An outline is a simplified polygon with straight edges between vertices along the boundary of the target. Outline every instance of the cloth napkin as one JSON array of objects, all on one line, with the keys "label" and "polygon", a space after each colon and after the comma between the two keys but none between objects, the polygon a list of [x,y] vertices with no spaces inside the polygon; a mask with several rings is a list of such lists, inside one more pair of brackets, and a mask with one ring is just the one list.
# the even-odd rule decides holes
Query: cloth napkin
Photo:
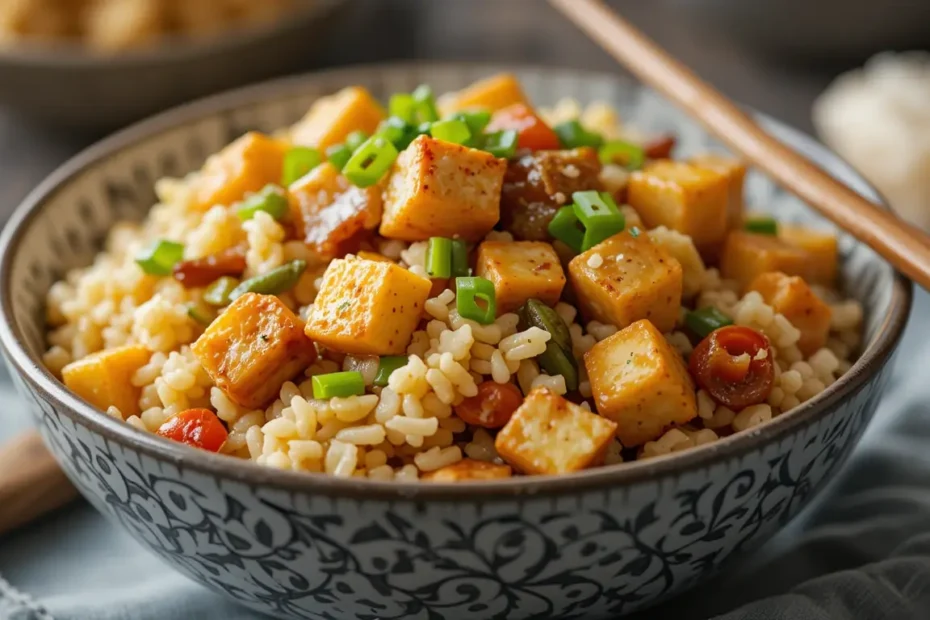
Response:
[{"label": "cloth napkin", "polygon": [[[930,385],[930,296],[918,290],[915,308],[905,335],[894,376],[874,421],[842,472],[794,522],[751,557],[727,568],[721,575],[670,602],[634,617],[639,620],[664,618],[742,620],[921,620],[930,618]],[[255,620],[264,617],[228,602],[175,572],[81,502],[0,541],[0,620]],[[0,435],[10,435],[29,424],[20,406],[13,404]],[[17,403],[7,376],[0,385],[0,402]]]}]

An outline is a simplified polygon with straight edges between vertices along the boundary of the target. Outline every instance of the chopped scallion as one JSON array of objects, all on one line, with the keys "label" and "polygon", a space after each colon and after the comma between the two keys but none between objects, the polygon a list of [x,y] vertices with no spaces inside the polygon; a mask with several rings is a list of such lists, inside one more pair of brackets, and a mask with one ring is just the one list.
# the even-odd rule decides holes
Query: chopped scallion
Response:
[{"label": "chopped scallion", "polygon": [[252,219],[258,211],[263,211],[267,213],[276,220],[283,218],[288,213],[288,201],[285,195],[277,186],[269,184],[260,191],[249,196],[240,203],[236,208],[236,212],[240,219],[244,221]]},{"label": "chopped scallion", "polygon": [[373,382],[374,385],[380,387],[387,387],[390,376],[393,372],[407,364],[408,360],[408,356],[380,356],[377,374]]},{"label": "chopped scallion", "polygon": [[462,120],[452,119],[451,120],[439,121],[432,123],[430,130],[431,135],[435,138],[443,141],[461,145],[467,143],[472,135],[466,122]]},{"label": "chopped scallion", "polygon": [[312,383],[313,398],[320,400],[325,400],[337,397],[347,397],[365,394],[365,384],[363,376],[357,371],[346,371],[312,376]]},{"label": "chopped scallion", "polygon": [[451,249],[451,277],[465,277],[470,275],[470,269],[468,263],[468,249],[466,243],[460,239],[453,239]]},{"label": "chopped scallion", "polygon": [[327,158],[330,163],[339,170],[342,171],[354,152],[344,144],[336,144],[327,148],[326,153]]},{"label": "chopped scallion", "polygon": [[439,120],[435,99],[433,92],[430,86],[424,84],[419,86],[413,91],[412,96],[415,106],[415,120],[418,122],[434,122]]},{"label": "chopped scallion", "polygon": [[380,136],[375,136],[365,141],[353,154],[343,169],[343,173],[355,186],[364,188],[376,184],[389,169],[398,156],[398,152],[392,143]]},{"label": "chopped scallion", "polygon": [[227,305],[230,301],[230,296],[233,290],[238,286],[239,282],[236,278],[229,276],[222,276],[210,284],[205,290],[203,296],[203,300],[207,303],[213,306],[220,307]]},{"label": "chopped scallion", "polygon": [[572,206],[568,205],[560,208],[548,225],[548,232],[554,238],[561,241],[577,254],[581,252],[584,239],[584,231],[580,225],[580,221],[575,214]]},{"label": "chopped scallion", "polygon": [[282,186],[286,187],[290,186],[293,182],[302,177],[322,162],[322,158],[320,153],[317,149],[308,147],[293,147],[285,154],[283,162],[282,182]]},{"label": "chopped scallion", "polygon": [[345,144],[350,150],[354,152],[357,149],[369,138],[368,134],[363,131],[359,130],[351,133],[346,137]]},{"label": "chopped scallion", "polygon": [[576,120],[561,123],[552,128],[558,136],[563,147],[568,148],[588,147],[599,148],[603,143],[603,139],[601,135],[587,130]]},{"label": "chopped scallion", "polygon": [[450,117],[456,120],[460,120],[466,123],[472,135],[477,136],[481,133],[490,122],[491,118],[491,113],[486,110],[476,110],[465,112],[459,112]]},{"label": "chopped scallion", "polygon": [[171,275],[175,265],[183,259],[184,248],[182,244],[166,240],[159,240],[135,256],[135,261],[146,274],[163,276]]},{"label": "chopped scallion", "polygon": [[407,123],[413,124],[415,120],[416,102],[411,94],[403,93],[399,93],[391,96],[388,107],[390,116],[399,118]]},{"label": "chopped scallion", "polygon": [[584,229],[581,251],[586,251],[610,237],[624,230],[625,219],[609,193],[591,190],[589,191],[575,192],[572,197],[574,202],[572,208],[575,215]]},{"label": "chopped scallion", "polygon": [[749,232],[768,235],[777,235],[778,229],[777,221],[773,218],[769,217],[756,217],[745,220],[744,225],[744,229]]},{"label": "chopped scallion", "polygon": [[685,320],[685,325],[700,338],[704,338],[714,331],[722,327],[734,324],[731,319],[716,308],[710,306],[686,313]]},{"label": "chopped scallion", "polygon": [[601,162],[605,164],[615,163],[619,163],[623,165],[629,170],[637,170],[641,168],[646,158],[645,150],[640,146],[630,142],[619,140],[613,140],[604,144],[599,150],[599,157]]},{"label": "chopped scallion", "polygon": [[451,276],[452,248],[452,240],[447,238],[439,237],[433,237],[429,239],[427,252],[425,262],[425,269],[428,275],[433,278],[448,278]]},{"label": "chopped scallion", "polygon": [[380,124],[375,135],[382,136],[394,145],[398,151],[404,150],[417,135],[416,129],[411,125],[398,116],[391,116]]},{"label": "chopped scallion", "polygon": [[481,277],[457,277],[456,282],[456,305],[459,315],[463,318],[472,320],[484,325],[493,323],[496,318],[496,297],[493,282]]},{"label": "chopped scallion", "polygon": [[483,145],[480,147],[484,150],[499,158],[510,159],[515,155],[518,141],[518,133],[514,130],[503,130],[485,136]]}]

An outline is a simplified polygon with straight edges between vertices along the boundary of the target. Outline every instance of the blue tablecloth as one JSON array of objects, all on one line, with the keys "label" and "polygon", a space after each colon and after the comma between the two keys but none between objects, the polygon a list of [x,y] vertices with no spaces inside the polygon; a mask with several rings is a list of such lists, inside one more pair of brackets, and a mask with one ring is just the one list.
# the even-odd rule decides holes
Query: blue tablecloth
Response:
[{"label": "blue tablecloth", "polygon": [[[875,420],[844,470],[804,513],[760,551],[708,583],[658,609],[641,614],[639,619],[660,618],[702,619],[720,616],[726,620],[834,620],[838,619],[903,620],[930,618],[930,385],[930,296],[920,290],[894,377]],[[0,620],[192,620],[196,619],[255,620],[261,616],[225,601],[171,570],[81,502],[0,541]],[[0,439],[29,424],[23,412],[4,411],[5,427],[0,433]],[[12,388],[7,380],[0,387],[0,401],[11,402],[5,396]]]}]

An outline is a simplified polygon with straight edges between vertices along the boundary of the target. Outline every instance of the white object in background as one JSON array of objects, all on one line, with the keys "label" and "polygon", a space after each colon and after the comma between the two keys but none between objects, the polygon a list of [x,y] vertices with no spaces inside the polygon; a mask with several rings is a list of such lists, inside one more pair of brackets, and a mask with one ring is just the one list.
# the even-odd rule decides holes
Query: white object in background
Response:
[{"label": "white object in background", "polygon": [[896,54],[888,52],[871,58],[863,68],[845,74],[836,79],[814,104],[812,120],[824,142],[853,165],[881,191],[898,214],[917,225],[930,231],[930,54],[914,52]]}]

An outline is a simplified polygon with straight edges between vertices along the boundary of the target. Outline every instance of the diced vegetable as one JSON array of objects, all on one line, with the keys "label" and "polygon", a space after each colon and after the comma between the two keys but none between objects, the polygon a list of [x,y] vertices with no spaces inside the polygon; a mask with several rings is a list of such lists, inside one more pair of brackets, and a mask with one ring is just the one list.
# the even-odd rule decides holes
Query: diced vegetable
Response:
[{"label": "diced vegetable", "polygon": [[291,138],[294,144],[313,147],[323,151],[331,146],[345,141],[349,134],[355,131],[373,132],[384,117],[384,111],[381,106],[366,89],[359,87],[349,87],[329,96],[317,100],[304,117],[293,128]]},{"label": "diced vegetable", "polygon": [[376,387],[386,387],[391,375],[396,370],[406,365],[409,360],[408,356],[401,355],[395,356],[384,356],[380,357],[378,371],[373,383]]},{"label": "diced vegetable", "polygon": [[241,201],[247,194],[258,191],[270,183],[278,183],[282,177],[284,157],[288,147],[284,142],[256,132],[249,132],[208,159],[195,183],[193,201],[196,208],[204,212],[216,204],[228,206]]},{"label": "diced vegetable", "polygon": [[484,241],[479,247],[476,263],[476,275],[486,279],[493,283],[498,313],[502,314],[516,310],[531,298],[536,298],[551,306],[558,302],[566,281],[558,256],[549,243],[528,241],[508,242]]},{"label": "diced vegetable", "polygon": [[690,371],[696,382],[717,402],[732,409],[737,410],[766,401],[771,391],[774,381],[774,361],[768,339],[762,334],[748,327],[731,325],[713,331],[695,347],[690,359]]},{"label": "diced vegetable", "polygon": [[802,333],[797,346],[805,356],[810,356],[825,345],[829,334],[832,315],[831,307],[820,299],[802,278],[777,272],[762,273],[751,282],[749,289],[760,293],[767,304],[771,306],[775,312],[783,315],[796,328]]},{"label": "diced vegetable", "polygon": [[309,172],[323,161],[319,150],[311,147],[293,147],[285,153],[283,161],[283,168],[281,182],[282,187],[287,187],[292,183]]},{"label": "diced vegetable", "polygon": [[369,137],[368,133],[358,130],[351,133],[347,136],[344,143],[348,149],[354,152],[356,150],[364,144]]},{"label": "diced vegetable", "polygon": [[455,413],[466,423],[487,428],[499,428],[504,426],[523,402],[523,396],[518,388],[511,383],[499,384],[493,381],[486,381],[478,385],[478,393],[474,396],[466,398],[459,404],[455,406]]},{"label": "diced vegetable", "polygon": [[550,222],[548,226],[548,232],[553,238],[563,242],[576,254],[581,252],[584,241],[585,231],[582,229],[580,221],[574,211],[573,206],[570,205],[559,208]]},{"label": "diced vegetable", "polygon": [[777,271],[792,275],[801,275],[807,273],[811,256],[799,248],[791,246],[775,236],[751,233],[735,229],[728,234],[721,256],[720,267],[722,277],[735,280],[739,283],[741,290],[745,290],[756,277],[764,273]]},{"label": "diced vegetable", "polygon": [[432,237],[429,240],[425,264],[425,269],[428,275],[432,278],[450,278],[452,269],[452,240],[442,237]]},{"label": "diced vegetable", "polygon": [[390,168],[398,156],[398,152],[392,143],[381,137],[376,136],[367,140],[355,150],[343,169],[343,173],[354,185],[363,188],[376,184]]},{"label": "diced vegetable", "polygon": [[715,330],[725,326],[734,324],[732,319],[714,307],[710,306],[687,312],[685,319],[685,325],[696,335],[701,338],[705,337]]},{"label": "diced vegetable", "polygon": [[491,113],[486,110],[475,110],[455,113],[451,118],[464,121],[468,127],[473,137],[479,136],[485,129],[491,121]]},{"label": "diced vegetable", "polygon": [[509,159],[513,158],[516,152],[519,138],[517,132],[513,130],[502,130],[485,136],[480,148],[498,158]]},{"label": "diced vegetable", "polygon": [[430,281],[392,263],[361,260],[333,260],[324,274],[322,284],[306,326],[307,336],[334,351],[359,355],[403,355],[411,337],[418,324],[431,288]]},{"label": "diced vegetable", "polygon": [[151,354],[143,345],[128,345],[94,353],[69,364],[62,369],[62,379],[65,385],[79,396],[102,411],[111,406],[117,407],[125,418],[140,413],[138,402],[141,395],[141,388],[133,385],[131,379],[137,370],[149,362]]},{"label": "diced vegetable", "polygon": [[436,139],[451,143],[463,145],[469,143],[472,136],[471,132],[466,122],[462,120],[450,119],[451,120],[438,121],[431,124],[430,133]]},{"label": "diced vegetable", "polygon": [[599,157],[602,163],[606,164],[611,163],[618,163],[624,166],[629,170],[637,170],[641,168],[645,161],[646,155],[642,146],[629,142],[621,140],[612,140],[605,143],[599,150]]},{"label": "diced vegetable", "polygon": [[534,326],[549,332],[552,337],[547,343],[545,352],[536,358],[541,366],[550,376],[562,375],[569,391],[577,389],[578,385],[578,370],[576,361],[572,353],[572,343],[568,328],[558,314],[546,304],[538,300],[530,299],[519,310],[520,323],[519,328],[524,330]]},{"label": "diced vegetable", "polygon": [[476,241],[482,238],[491,230],[500,218],[500,194],[507,163],[483,151],[445,142],[424,135],[418,137],[398,158],[384,193],[384,212],[379,232],[385,237],[410,241],[424,240],[437,236],[451,238],[457,236],[466,241]]},{"label": "diced vegetable", "polygon": [[226,306],[230,301],[230,297],[233,291],[239,285],[239,280],[229,276],[224,276],[217,279],[207,287],[203,294],[203,299],[206,303],[218,307]]},{"label": "diced vegetable", "polygon": [[307,265],[305,261],[297,259],[283,265],[264,274],[255,276],[240,283],[230,294],[230,299],[235,300],[247,293],[257,293],[263,295],[276,295],[290,290],[297,282]]},{"label": "diced vegetable", "polygon": [[603,137],[597,133],[586,130],[576,119],[558,124],[553,128],[559,139],[563,148],[570,149],[585,147],[599,148],[604,142]]},{"label": "diced vegetable", "polygon": [[407,148],[416,136],[419,135],[417,128],[404,121],[403,119],[396,116],[391,116],[380,124],[375,134],[384,138],[391,142],[399,152]]},{"label": "diced vegetable", "polygon": [[216,415],[208,409],[198,408],[182,411],[165,422],[157,429],[156,434],[171,440],[211,452],[219,452],[227,439],[228,433],[226,428]]},{"label": "diced vegetable", "polygon": [[758,234],[777,235],[778,231],[778,226],[776,220],[770,217],[752,217],[754,218],[749,218],[744,221],[744,229],[749,232]]},{"label": "diced vegetable", "polygon": [[316,360],[316,350],[313,343],[304,333],[301,321],[276,296],[247,293],[237,299],[220,314],[190,348],[214,383],[239,405],[251,409],[263,407],[276,398],[283,383],[293,378]]},{"label": "diced vegetable", "polygon": [[326,151],[327,159],[338,171],[342,171],[352,156],[353,151],[346,144],[337,144],[329,147]]},{"label": "diced vegetable", "polygon": [[468,249],[466,243],[459,239],[453,239],[451,243],[451,277],[465,277],[471,275],[468,260]]},{"label": "diced vegetable", "polygon": [[166,276],[172,274],[175,265],[183,259],[184,248],[182,244],[166,240],[159,240],[135,256],[135,261],[142,269],[146,273],[150,275]]},{"label": "diced vegetable", "polygon": [[517,147],[521,149],[538,150],[555,150],[560,148],[559,136],[528,106],[522,103],[517,103],[495,112],[487,128],[488,134],[504,130],[511,130],[516,131],[518,136]]},{"label": "diced vegetable", "polygon": [[485,325],[493,323],[497,315],[495,290],[492,282],[482,277],[458,277],[456,281],[456,304],[459,315],[463,318],[472,320]]},{"label": "diced vegetable", "polygon": [[546,388],[536,388],[527,395],[523,403],[513,414],[510,420],[498,434],[495,441],[496,450],[503,459],[517,470],[527,474],[551,475],[568,473],[584,469],[599,461],[615,433],[617,424],[568,401]]},{"label": "diced vegetable", "polygon": [[512,470],[510,466],[465,458],[456,463],[422,475],[419,480],[428,482],[445,483],[508,478],[512,476]]},{"label": "diced vegetable", "polygon": [[596,344],[584,357],[593,395],[593,400],[600,415],[617,423],[617,436],[625,447],[633,447],[659,438],[670,425],[685,424],[697,416],[697,407],[693,383],[681,356],[650,321],[643,319],[632,324]]},{"label": "diced vegetable", "polygon": [[415,120],[416,104],[411,94],[407,93],[398,93],[390,96],[388,109],[389,113],[392,117],[396,117],[407,123],[413,124]]},{"label": "diced vegetable", "polygon": [[212,308],[202,303],[192,302],[187,303],[187,313],[190,318],[202,326],[208,326],[217,316],[216,311]]},{"label": "diced vegetable", "polygon": [[365,390],[364,378],[359,371],[346,371],[312,376],[312,383],[313,395],[315,399],[324,400],[338,397],[342,398],[364,394]]},{"label": "diced vegetable", "polygon": [[440,98],[438,105],[444,118],[456,112],[464,110],[483,109],[492,112],[516,103],[528,103],[516,76],[510,74],[500,74],[479,81],[456,93],[451,93]]},{"label": "diced vegetable", "polygon": [[572,209],[579,222],[584,229],[584,233],[581,246],[581,251],[585,251],[623,230],[625,225],[624,217],[615,204],[612,197],[607,192],[588,191],[574,192]]},{"label": "diced vegetable", "polygon": [[252,219],[258,211],[263,211],[269,214],[273,218],[277,220],[281,219],[288,213],[288,201],[283,191],[278,187],[270,183],[260,191],[245,198],[236,208],[236,213],[242,221]]},{"label": "diced vegetable", "polygon": [[678,319],[682,295],[683,270],[680,264],[663,248],[652,242],[647,235],[636,235],[630,230],[614,236],[572,259],[569,265],[569,276],[577,296],[577,304],[586,319],[614,325],[621,329],[640,319],[649,319],[661,331],[671,331]]},{"label": "diced vegetable", "polygon": [[414,122],[424,123],[438,121],[439,117],[432,89],[429,85],[421,84],[413,91],[412,96],[415,106]]}]

